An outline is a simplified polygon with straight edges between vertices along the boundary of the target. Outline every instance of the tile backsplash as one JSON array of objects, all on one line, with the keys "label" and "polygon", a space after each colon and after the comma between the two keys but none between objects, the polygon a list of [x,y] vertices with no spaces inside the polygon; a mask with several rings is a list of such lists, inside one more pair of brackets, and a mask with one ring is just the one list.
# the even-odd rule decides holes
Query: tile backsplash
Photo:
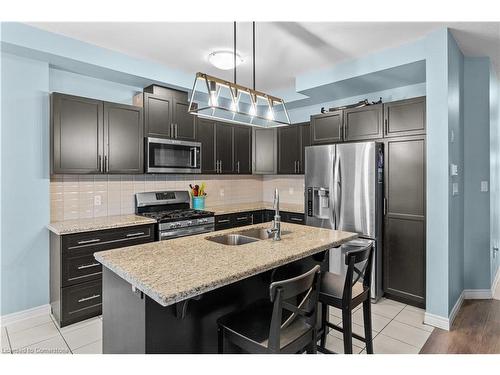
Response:
[{"label": "tile backsplash", "polygon": [[285,203],[302,203],[304,180],[302,176],[273,176],[195,175],[53,175],[51,179],[50,189],[51,211],[51,221],[56,221],[135,213],[134,194],[138,192],[161,190],[189,190],[189,184],[197,184],[206,183],[207,198],[206,202],[207,206],[264,201],[272,201],[274,188],[279,187],[281,201]]}]

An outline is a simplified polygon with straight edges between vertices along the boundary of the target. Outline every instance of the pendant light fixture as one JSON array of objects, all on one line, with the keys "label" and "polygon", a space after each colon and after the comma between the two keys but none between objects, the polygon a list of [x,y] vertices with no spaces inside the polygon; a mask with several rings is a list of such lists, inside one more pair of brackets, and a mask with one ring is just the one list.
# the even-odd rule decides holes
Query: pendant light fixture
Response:
[{"label": "pendant light fixture", "polygon": [[196,116],[206,118],[241,124],[268,128],[289,125],[290,121],[284,100],[275,96],[256,90],[255,85],[255,22],[252,23],[252,70],[253,88],[248,88],[237,83],[237,66],[241,59],[236,50],[236,21],[233,25],[233,82],[199,72],[196,75],[190,98],[188,112]]}]

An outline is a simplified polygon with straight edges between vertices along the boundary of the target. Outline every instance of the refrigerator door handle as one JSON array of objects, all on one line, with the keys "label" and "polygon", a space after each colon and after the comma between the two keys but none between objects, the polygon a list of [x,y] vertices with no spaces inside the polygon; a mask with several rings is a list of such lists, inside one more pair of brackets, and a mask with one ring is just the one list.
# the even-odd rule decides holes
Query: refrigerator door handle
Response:
[{"label": "refrigerator door handle", "polygon": [[334,214],[335,228],[338,229],[339,227],[340,218],[341,200],[341,177],[340,158],[338,152],[335,159],[333,185],[334,206],[333,209]]}]

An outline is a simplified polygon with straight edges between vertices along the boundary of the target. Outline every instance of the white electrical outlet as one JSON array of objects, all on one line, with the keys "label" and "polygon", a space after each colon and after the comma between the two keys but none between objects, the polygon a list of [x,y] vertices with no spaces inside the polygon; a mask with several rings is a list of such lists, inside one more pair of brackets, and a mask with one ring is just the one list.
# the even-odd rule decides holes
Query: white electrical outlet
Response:
[{"label": "white electrical outlet", "polygon": [[459,194],[459,188],[458,183],[452,183],[452,195],[454,195],[454,196]]},{"label": "white electrical outlet", "polygon": [[481,181],[481,186],[480,191],[483,192],[488,192],[488,181]]},{"label": "white electrical outlet", "polygon": [[453,176],[457,176],[458,174],[458,165],[454,164],[450,164],[450,175]]},{"label": "white electrical outlet", "polygon": [[294,190],[293,187],[289,187],[288,191],[289,193],[289,195],[293,195],[294,194]]},{"label": "white electrical outlet", "polygon": [[95,195],[94,198],[94,205],[96,206],[100,206],[102,203],[101,196],[99,195]]},{"label": "white electrical outlet", "polygon": [[225,193],[224,189],[219,189],[219,195],[222,197],[224,197]]}]

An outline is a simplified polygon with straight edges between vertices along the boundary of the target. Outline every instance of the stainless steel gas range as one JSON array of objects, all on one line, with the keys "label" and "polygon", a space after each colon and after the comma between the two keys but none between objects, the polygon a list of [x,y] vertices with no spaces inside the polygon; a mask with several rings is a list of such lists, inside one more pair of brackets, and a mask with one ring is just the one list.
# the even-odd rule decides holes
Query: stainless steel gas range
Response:
[{"label": "stainless steel gas range", "polygon": [[136,214],[155,219],[157,222],[156,240],[164,240],[186,236],[214,231],[214,213],[209,211],[195,210],[190,208],[190,197],[188,191],[159,191],[157,192],[151,192],[137,193],[135,196]]}]

